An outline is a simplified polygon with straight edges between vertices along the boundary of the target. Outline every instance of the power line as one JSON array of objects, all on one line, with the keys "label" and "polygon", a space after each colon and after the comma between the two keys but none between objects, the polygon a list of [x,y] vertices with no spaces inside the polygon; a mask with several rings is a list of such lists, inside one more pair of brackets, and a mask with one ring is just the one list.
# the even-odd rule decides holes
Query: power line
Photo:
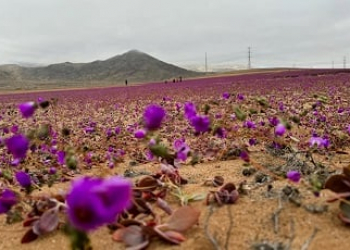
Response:
[{"label": "power line", "polygon": [[251,69],[251,47],[248,47],[248,69]]},{"label": "power line", "polygon": [[205,52],[205,72],[207,73],[208,68],[207,57],[207,52]]}]

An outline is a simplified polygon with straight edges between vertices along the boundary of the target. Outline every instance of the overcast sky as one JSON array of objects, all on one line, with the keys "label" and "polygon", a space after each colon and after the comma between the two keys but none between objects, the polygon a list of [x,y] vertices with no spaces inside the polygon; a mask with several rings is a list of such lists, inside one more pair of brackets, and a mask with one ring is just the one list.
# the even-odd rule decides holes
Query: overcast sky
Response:
[{"label": "overcast sky", "polygon": [[0,0],[0,64],[24,62],[48,64],[68,61],[75,62],[87,62],[99,59],[103,60],[130,50],[135,49],[145,52],[161,60],[182,66],[193,64],[204,65],[204,56],[207,51],[209,65],[223,64],[247,66],[248,45],[252,47],[252,67],[277,66],[322,66],[331,67],[333,60],[336,67],[343,67],[343,58],[346,57],[350,68],[350,0],[141,0]]}]

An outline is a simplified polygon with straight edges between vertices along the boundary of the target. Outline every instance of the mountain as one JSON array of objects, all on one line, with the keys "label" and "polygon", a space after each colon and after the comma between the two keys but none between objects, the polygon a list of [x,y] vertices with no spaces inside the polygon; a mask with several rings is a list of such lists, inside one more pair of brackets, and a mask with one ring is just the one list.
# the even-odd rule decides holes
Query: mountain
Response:
[{"label": "mountain", "polygon": [[113,84],[118,83],[123,84],[126,78],[129,83],[141,82],[162,81],[180,77],[194,77],[200,75],[201,73],[187,70],[159,60],[145,53],[136,50],[132,50],[123,54],[101,61],[99,60],[88,63],[72,63],[68,62],[56,64],[52,64],[44,67],[24,67],[16,65],[4,65],[0,66],[0,88],[38,88],[47,84],[48,86],[53,85],[56,87],[83,86],[94,84]]}]

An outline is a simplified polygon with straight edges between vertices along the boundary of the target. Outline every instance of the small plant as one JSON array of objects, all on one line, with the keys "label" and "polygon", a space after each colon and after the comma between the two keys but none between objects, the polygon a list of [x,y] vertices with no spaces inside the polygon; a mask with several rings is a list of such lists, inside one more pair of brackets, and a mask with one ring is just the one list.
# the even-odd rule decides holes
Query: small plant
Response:
[{"label": "small plant", "polygon": [[339,219],[345,223],[350,225],[350,167],[344,167],[343,169],[343,173],[334,175],[329,178],[328,179],[325,184],[325,188],[330,190],[336,193],[335,197],[329,200],[329,202],[333,202],[338,200],[341,202],[340,203],[339,207],[341,211],[338,215]]},{"label": "small plant", "polygon": [[179,208],[172,213],[167,222],[162,224],[158,221],[154,219],[147,221],[142,221],[135,219],[132,220],[128,219],[120,221],[118,225],[118,229],[114,232],[113,237],[114,240],[120,242],[124,242],[128,247],[136,250],[140,249],[144,249],[149,246],[150,243],[153,238],[158,238],[169,243],[180,245],[182,241],[186,240],[183,233],[197,223],[199,218],[200,212],[197,210],[189,206],[185,206]]},{"label": "small plant", "polygon": [[213,202],[217,203],[219,205],[228,204],[232,204],[236,202],[238,200],[239,196],[238,190],[237,190],[235,185],[230,182],[225,184],[216,191],[210,191],[207,196],[206,201],[207,205]]}]

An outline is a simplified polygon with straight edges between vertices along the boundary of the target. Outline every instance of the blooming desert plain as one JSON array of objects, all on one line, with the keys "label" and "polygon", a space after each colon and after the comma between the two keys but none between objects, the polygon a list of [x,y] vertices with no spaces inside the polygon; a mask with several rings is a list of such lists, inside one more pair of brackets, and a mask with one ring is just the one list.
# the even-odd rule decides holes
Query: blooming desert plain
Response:
[{"label": "blooming desert plain", "polygon": [[176,83],[154,83],[137,86],[0,94],[0,249],[266,249],[349,249],[350,215],[350,70],[294,70],[184,80]]}]

